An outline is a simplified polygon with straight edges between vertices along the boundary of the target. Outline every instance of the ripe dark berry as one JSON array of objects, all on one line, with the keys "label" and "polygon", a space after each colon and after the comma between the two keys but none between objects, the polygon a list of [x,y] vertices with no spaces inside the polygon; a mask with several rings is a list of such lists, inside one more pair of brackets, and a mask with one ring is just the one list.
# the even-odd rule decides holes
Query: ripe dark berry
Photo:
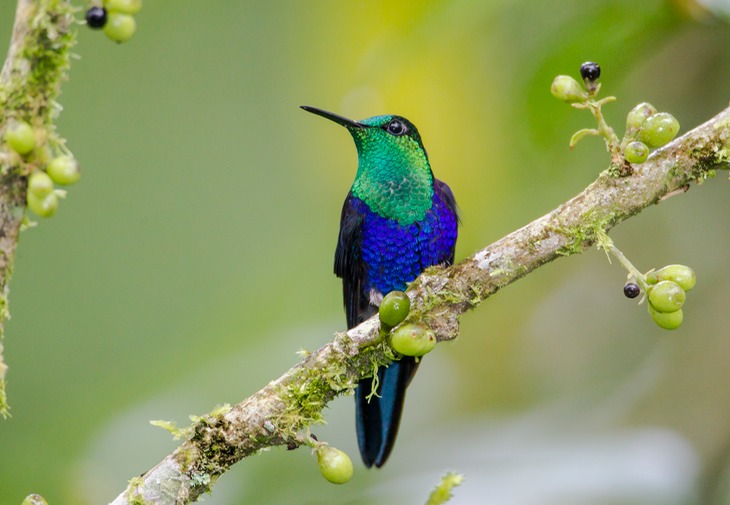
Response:
[{"label": "ripe dark berry", "polygon": [[85,16],[88,26],[93,29],[100,29],[104,27],[107,21],[107,12],[105,8],[98,6],[93,6],[87,11]]},{"label": "ripe dark berry", "polygon": [[593,62],[586,62],[581,65],[580,70],[580,74],[584,81],[588,82],[592,82],[597,80],[600,76],[601,71],[600,67],[597,63]]},{"label": "ripe dark berry", "polygon": [[623,290],[626,297],[631,299],[636,298],[640,294],[641,290],[637,284],[633,283],[628,283],[624,286]]}]

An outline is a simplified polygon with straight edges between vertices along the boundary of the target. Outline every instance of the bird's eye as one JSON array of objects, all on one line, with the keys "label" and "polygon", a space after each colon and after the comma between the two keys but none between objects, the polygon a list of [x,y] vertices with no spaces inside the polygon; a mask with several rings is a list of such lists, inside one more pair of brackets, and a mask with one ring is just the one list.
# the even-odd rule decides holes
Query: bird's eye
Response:
[{"label": "bird's eye", "polygon": [[395,119],[391,121],[386,125],[386,131],[393,135],[398,136],[404,135],[408,131],[406,126],[400,121]]}]

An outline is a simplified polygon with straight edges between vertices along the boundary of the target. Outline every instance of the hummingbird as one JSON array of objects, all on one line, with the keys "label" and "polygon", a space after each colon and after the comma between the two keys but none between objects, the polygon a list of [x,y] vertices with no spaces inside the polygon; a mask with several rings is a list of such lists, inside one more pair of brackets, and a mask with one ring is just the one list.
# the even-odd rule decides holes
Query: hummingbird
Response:
[{"label": "hummingbird", "polygon": [[[408,284],[429,266],[453,264],[459,221],[457,207],[452,191],[447,184],[435,178],[419,133],[413,123],[398,115],[382,115],[356,121],[319,108],[302,106],[304,110],[328,119],[346,128],[354,139],[358,157],[358,166],[354,182],[343,204],[334,262],[334,273],[342,279],[344,304],[348,329],[356,326],[376,313],[384,295],[394,290],[405,291]],[[364,379],[356,386],[356,421],[358,445],[363,462],[368,467],[381,467],[390,455],[397,435],[407,388],[420,364],[414,357],[405,356],[378,370],[377,391],[372,395],[372,379]]]}]

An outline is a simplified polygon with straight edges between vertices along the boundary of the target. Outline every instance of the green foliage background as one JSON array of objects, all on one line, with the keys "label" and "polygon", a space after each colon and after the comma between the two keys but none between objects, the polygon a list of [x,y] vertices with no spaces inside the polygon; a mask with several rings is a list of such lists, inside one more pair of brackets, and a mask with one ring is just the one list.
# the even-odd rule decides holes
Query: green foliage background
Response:
[{"label": "green foliage background", "polygon": [[[64,86],[60,130],[82,164],[83,176],[55,217],[22,234],[11,291],[12,318],[7,327],[6,351],[13,418],[0,422],[0,505],[17,504],[30,492],[42,493],[52,505],[105,503],[177,445],[166,432],[148,425],[148,419],[173,419],[180,424],[220,403],[240,401],[295,363],[297,348],[315,349],[344,327],[339,282],[331,272],[340,207],[355,172],[355,151],[347,132],[296,108],[304,103],[358,118],[384,113],[403,114],[419,126],[437,175],[452,186],[464,214],[457,259],[531,221],[583,189],[607,163],[601,140],[587,139],[571,153],[566,146],[573,130],[592,126],[590,116],[555,101],[548,92],[554,74],[576,74],[579,64],[588,59],[602,63],[604,93],[619,96],[606,110],[610,122],[622,132],[625,113],[645,99],[677,116],[685,132],[727,106],[730,86],[730,29],[719,19],[697,19],[691,1],[391,1],[219,2],[145,2],[135,39],[119,47],[97,32],[82,28],[70,81]],[[730,443],[730,398],[727,386],[730,273],[727,267],[729,199],[727,173],[713,180],[638,216],[611,233],[618,246],[643,270],[677,262],[694,266],[700,280],[688,300],[683,328],[670,334],[653,325],[645,309],[621,296],[625,272],[596,251],[549,265],[503,292],[464,319],[461,339],[430,354],[411,388],[397,449],[384,470],[367,472],[358,465],[352,483],[337,488],[322,480],[308,451],[273,450],[238,465],[221,479],[205,503],[422,503],[444,469],[466,474],[453,503],[523,503],[676,504],[693,502],[722,487]],[[351,399],[340,399],[326,413],[329,424],[314,431],[357,459]],[[0,2],[0,49],[4,54],[10,34],[14,4]]]}]

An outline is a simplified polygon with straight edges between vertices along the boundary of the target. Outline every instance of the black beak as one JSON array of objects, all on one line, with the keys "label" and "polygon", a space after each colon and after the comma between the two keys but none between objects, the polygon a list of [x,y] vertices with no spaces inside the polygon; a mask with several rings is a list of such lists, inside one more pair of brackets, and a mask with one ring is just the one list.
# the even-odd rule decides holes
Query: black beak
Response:
[{"label": "black beak", "polygon": [[363,128],[367,127],[367,126],[352,120],[331,112],[321,109],[315,107],[307,106],[301,106],[302,109],[311,113],[321,116],[339,124],[347,128]]}]

